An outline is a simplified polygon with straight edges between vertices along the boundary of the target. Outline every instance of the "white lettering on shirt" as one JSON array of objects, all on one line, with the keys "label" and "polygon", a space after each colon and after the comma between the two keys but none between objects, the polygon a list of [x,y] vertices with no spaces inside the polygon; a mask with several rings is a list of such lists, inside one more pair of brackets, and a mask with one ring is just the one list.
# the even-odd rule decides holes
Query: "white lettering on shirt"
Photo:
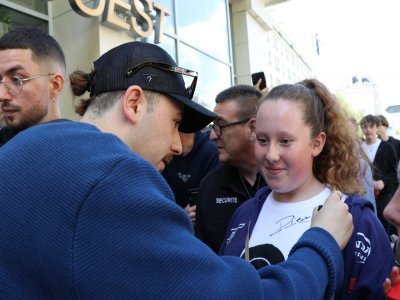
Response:
[{"label": "white lettering on shirt", "polygon": [[216,198],[216,204],[233,203],[238,203],[238,201],[237,197],[222,197],[220,198]]},{"label": "white lettering on shirt", "polygon": [[239,229],[243,228],[246,224],[245,223],[241,223],[236,227],[231,229],[231,233],[229,237],[226,242],[226,245],[229,245],[230,242],[234,237]]},{"label": "white lettering on shirt", "polygon": [[359,263],[364,264],[371,253],[371,244],[370,239],[366,237],[363,233],[359,232],[358,231],[356,235],[355,248],[355,253],[356,261]]}]

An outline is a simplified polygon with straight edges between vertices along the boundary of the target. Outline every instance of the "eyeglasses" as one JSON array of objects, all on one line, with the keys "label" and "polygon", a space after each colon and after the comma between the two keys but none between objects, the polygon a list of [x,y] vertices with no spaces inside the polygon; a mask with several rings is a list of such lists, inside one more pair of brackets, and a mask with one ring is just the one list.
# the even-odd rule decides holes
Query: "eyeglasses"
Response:
[{"label": "eyeglasses", "polygon": [[246,118],[248,119],[245,119],[233,122],[223,124],[219,125],[215,124],[212,124],[211,127],[214,131],[217,136],[217,137],[221,137],[223,132],[223,129],[227,127],[242,124],[247,122],[251,119],[250,118]]},{"label": "eyeglasses", "polygon": [[135,74],[136,72],[145,67],[152,67],[167,71],[172,72],[178,73],[187,76],[192,77],[193,79],[190,85],[191,86],[186,87],[186,89],[188,93],[188,99],[192,99],[194,94],[197,82],[198,74],[196,71],[193,71],[176,66],[172,66],[167,64],[155,62],[145,62],[143,63],[138,65],[127,70],[125,73],[126,76],[129,77]]},{"label": "eyeglasses", "polygon": [[15,96],[19,95],[22,91],[23,84],[28,81],[38,78],[54,75],[54,73],[49,73],[47,74],[39,75],[31,77],[25,78],[21,78],[17,76],[13,76],[9,77],[11,81],[0,81],[0,85],[3,84],[11,95]]}]

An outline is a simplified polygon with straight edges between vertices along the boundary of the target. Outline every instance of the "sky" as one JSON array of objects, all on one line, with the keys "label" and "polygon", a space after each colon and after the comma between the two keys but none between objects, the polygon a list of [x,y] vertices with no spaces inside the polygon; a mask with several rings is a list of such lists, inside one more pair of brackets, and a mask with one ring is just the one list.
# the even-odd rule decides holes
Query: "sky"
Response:
[{"label": "sky", "polygon": [[[267,9],[267,11],[297,49],[306,56],[315,70],[316,76],[334,91],[342,86],[354,76],[367,77],[378,86],[387,105],[400,105],[400,0],[291,0]],[[320,56],[309,55],[316,52],[315,38],[318,34],[320,49]],[[400,114],[396,114],[398,118],[400,124]]]}]

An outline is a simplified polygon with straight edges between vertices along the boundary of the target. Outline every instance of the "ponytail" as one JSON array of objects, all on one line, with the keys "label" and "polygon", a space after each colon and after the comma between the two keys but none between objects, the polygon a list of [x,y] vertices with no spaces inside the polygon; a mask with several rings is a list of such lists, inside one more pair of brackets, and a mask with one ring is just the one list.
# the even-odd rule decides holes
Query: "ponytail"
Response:
[{"label": "ponytail", "polygon": [[74,97],[74,106],[75,112],[81,116],[85,113],[90,103],[91,98],[86,99],[82,99],[76,100],[76,96],[82,96],[86,91],[90,92],[91,88],[94,83],[93,81],[94,77],[93,72],[88,74],[79,70],[77,70],[69,75],[71,91]]},{"label": "ponytail", "polygon": [[360,169],[359,152],[361,148],[359,145],[359,140],[356,134],[350,127],[350,119],[333,94],[320,81],[313,79],[309,79],[299,82],[312,90],[322,103],[324,119],[323,130],[326,135],[326,140],[324,148],[320,155],[314,159],[313,168],[314,175],[322,182],[328,184],[331,188],[336,189],[348,194],[359,193],[363,191],[362,185],[359,176]]}]

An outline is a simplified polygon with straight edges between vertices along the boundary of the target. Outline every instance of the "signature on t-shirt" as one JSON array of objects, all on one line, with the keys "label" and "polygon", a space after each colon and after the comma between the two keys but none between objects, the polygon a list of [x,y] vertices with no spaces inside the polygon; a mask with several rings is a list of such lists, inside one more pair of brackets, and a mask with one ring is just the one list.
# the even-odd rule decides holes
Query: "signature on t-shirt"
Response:
[{"label": "signature on t-shirt", "polygon": [[277,221],[276,224],[278,224],[279,228],[275,231],[271,232],[270,236],[272,236],[290,227],[298,224],[307,222],[311,222],[311,216],[301,217],[296,217],[295,215],[292,215],[285,217]]}]

